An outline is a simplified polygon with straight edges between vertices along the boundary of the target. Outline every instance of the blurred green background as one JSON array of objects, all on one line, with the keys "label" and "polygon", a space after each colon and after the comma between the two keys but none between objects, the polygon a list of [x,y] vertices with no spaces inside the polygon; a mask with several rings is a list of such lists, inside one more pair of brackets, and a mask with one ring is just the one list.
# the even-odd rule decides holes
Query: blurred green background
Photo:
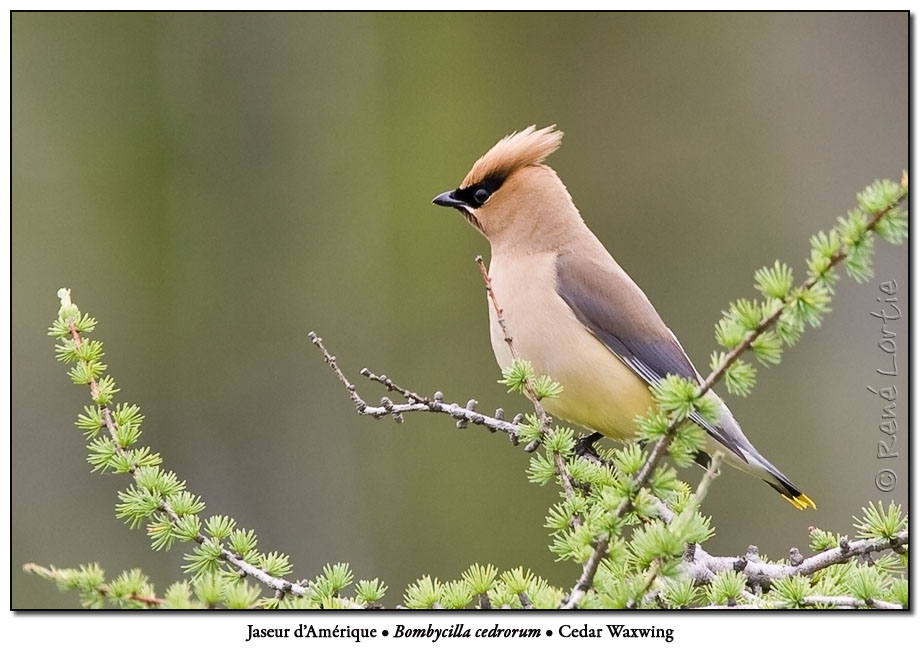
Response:
[{"label": "blurred green background", "polygon": [[[454,213],[429,204],[434,194],[456,187],[474,160],[503,135],[531,124],[557,123],[567,136],[552,160],[588,223],[647,293],[700,368],[713,348],[713,324],[731,299],[753,295],[752,272],[780,257],[802,272],[808,237],[853,205],[855,193],[877,177],[897,178],[908,162],[908,14],[559,14],[179,14],[12,14],[12,234],[13,238],[12,605],[16,608],[74,607],[77,599],[19,571],[24,561],[67,566],[99,560],[111,575],[140,565],[160,588],[181,577],[183,547],[153,554],[144,535],[114,520],[115,491],[127,486],[124,477],[91,475],[74,421],[88,394],[70,383],[45,331],[57,312],[56,289],[70,286],[76,303],[99,319],[110,371],[122,387],[119,399],[140,404],[146,414],[144,443],[153,446],[210,508],[258,531],[261,549],[290,553],[298,578],[315,576],[327,562],[349,561],[359,578],[379,576],[391,586],[388,602],[396,605],[407,583],[426,573],[450,580],[474,562],[530,567],[563,587],[575,583],[578,568],[553,562],[542,521],[555,490],[526,483],[527,455],[500,435],[433,416],[408,417],[404,425],[360,417],[305,335],[315,328],[354,380],[365,365],[421,392],[513,412],[526,408],[523,398],[504,394],[488,341],[486,301],[474,258],[489,245]],[[888,360],[878,348],[877,281],[894,278],[906,308],[908,248],[877,244],[877,279],[866,286],[844,281],[823,330],[809,332],[778,368],[763,370],[752,398],[728,400],[751,440],[819,503],[819,511],[799,514],[762,483],[733,470],[725,470],[705,504],[719,531],[709,551],[740,554],[752,542],[776,558],[806,545],[808,525],[845,531],[868,499],[907,499],[906,429],[901,430],[894,462],[876,460],[881,401],[866,389]],[[907,426],[907,318],[897,322],[899,423]],[[873,487],[876,471],[892,467],[900,479],[888,495]],[[362,380],[358,386],[372,403],[382,392]]]}]

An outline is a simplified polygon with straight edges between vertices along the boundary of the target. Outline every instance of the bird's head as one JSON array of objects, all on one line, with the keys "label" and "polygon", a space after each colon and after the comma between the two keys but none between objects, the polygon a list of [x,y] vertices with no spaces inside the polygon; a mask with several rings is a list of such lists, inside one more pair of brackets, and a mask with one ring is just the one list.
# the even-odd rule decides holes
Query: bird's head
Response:
[{"label": "bird's head", "polygon": [[554,171],[543,161],[560,146],[563,134],[552,125],[541,129],[530,126],[523,130],[504,137],[475,163],[458,188],[441,194],[433,199],[434,204],[457,209],[469,223],[488,238],[493,246],[517,242],[531,248],[529,240],[541,237],[547,228],[558,229],[562,220],[574,213],[578,217],[567,190]]}]

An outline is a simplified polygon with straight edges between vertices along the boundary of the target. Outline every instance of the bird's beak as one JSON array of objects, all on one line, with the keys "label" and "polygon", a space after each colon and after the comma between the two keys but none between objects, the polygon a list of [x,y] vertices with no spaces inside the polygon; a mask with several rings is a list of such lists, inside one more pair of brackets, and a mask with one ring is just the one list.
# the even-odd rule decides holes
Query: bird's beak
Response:
[{"label": "bird's beak", "polygon": [[462,201],[456,198],[453,191],[449,191],[438,195],[434,198],[432,202],[437,205],[447,207],[452,207],[467,210],[468,206]]}]

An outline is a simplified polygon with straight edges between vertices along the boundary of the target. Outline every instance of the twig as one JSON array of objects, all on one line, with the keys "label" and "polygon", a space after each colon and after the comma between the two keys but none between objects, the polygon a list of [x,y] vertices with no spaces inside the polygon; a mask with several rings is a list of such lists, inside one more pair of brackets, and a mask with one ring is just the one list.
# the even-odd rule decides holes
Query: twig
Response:
[{"label": "twig", "polygon": [[[58,581],[61,577],[61,570],[53,567],[49,568],[33,563],[27,563],[22,568],[24,572],[39,576],[51,581]],[[122,598],[138,602],[153,608],[158,608],[165,604],[165,600],[154,595],[146,595],[135,593],[123,595]],[[111,589],[108,585],[103,583],[96,587],[95,591],[104,597],[109,597]]]},{"label": "twig", "polygon": [[341,371],[334,356],[329,353],[322,340],[315,332],[310,332],[308,336],[312,342],[322,353],[326,362],[346,389],[359,414],[372,416],[377,419],[390,415],[394,416],[410,412],[447,414],[459,422],[467,422],[486,427],[493,431],[502,431],[517,440],[519,426],[517,422],[489,416],[470,408],[462,407],[455,403],[448,404],[438,399],[438,392],[433,400],[398,387],[384,375],[378,376],[364,368],[361,374],[405,395],[409,401],[404,404],[396,404],[387,398],[381,399],[381,406],[371,406],[361,397],[356,388]]},{"label": "twig", "polygon": [[[717,451],[713,456],[707,470],[702,477],[695,492],[680,514],[669,523],[669,527],[677,528],[684,524],[693,514],[704,500],[712,482],[718,475],[723,456],[723,452]],[[626,609],[635,609],[652,586],[661,568],[661,561],[655,559],[649,569],[642,590],[626,604]]]},{"label": "twig", "polygon": [[[272,576],[266,572],[242,559],[221,544],[221,558],[242,574],[251,577],[277,592],[282,594],[290,592],[299,595],[305,595],[309,592],[305,587],[293,582]],[[108,434],[115,443],[116,448],[119,454],[124,454],[126,450],[118,444],[117,431],[109,406],[100,405],[104,424]],[[177,525],[181,519],[170,506],[165,499],[160,498],[158,508],[161,512],[165,513],[172,523]],[[72,317],[68,319],[71,336],[78,347],[83,343]],[[91,377],[90,382],[90,391],[94,401],[99,395],[98,383]],[[199,534],[194,541],[201,545],[208,541],[203,535]],[[136,463],[130,471],[133,476],[139,468]],[[81,361],[85,366],[87,361]]]},{"label": "twig", "polygon": [[[721,364],[711,372],[701,385],[698,397],[703,396],[720,381],[731,364],[750,348],[756,338],[774,325],[784,310],[792,303],[792,299],[788,299],[780,304],[773,312],[763,318],[754,329],[749,332],[738,345],[729,352]],[[902,199],[898,199],[881,211],[873,214],[864,231],[869,232],[874,230],[877,224],[888,212],[899,204]],[[847,257],[846,249],[842,246],[836,254],[829,259],[829,270],[835,266]],[[790,293],[794,295],[812,288],[819,282],[819,276],[805,282],[796,290]]]},{"label": "twig", "polygon": [[[514,345],[514,341],[505,322],[504,313],[493,289],[491,280],[481,255],[474,258],[479,267],[484,280],[485,286],[504,339],[513,358],[517,360],[521,359]],[[532,403],[539,420],[541,436],[528,446],[535,449],[542,438],[551,434],[552,419],[543,406],[540,398],[530,378],[525,378],[524,385],[526,395]],[[573,497],[575,493],[572,477],[565,467],[565,460],[559,452],[554,452],[553,457],[556,472],[560,479],[567,497]],[[581,522],[581,518],[577,518],[577,522]]]},{"label": "twig", "polygon": [[[469,400],[466,407],[462,407],[455,403],[444,403],[441,391],[436,391],[432,399],[397,384],[386,375],[377,375],[365,367],[360,371],[361,375],[384,386],[389,390],[399,393],[408,401],[399,405],[385,397],[381,399],[381,406],[372,406],[361,396],[356,387],[345,375],[339,367],[336,356],[331,354],[319,336],[312,331],[307,334],[311,341],[322,353],[325,361],[345,388],[359,415],[368,415],[376,419],[391,415],[400,423],[404,413],[439,413],[448,415],[459,423],[470,423],[482,426],[493,432],[500,431],[507,433],[512,444],[517,445],[522,415],[518,414],[510,420],[506,419],[501,408],[496,410],[495,416],[489,416],[472,408],[476,400]],[[675,515],[664,502],[657,498],[653,497],[659,515],[666,523],[670,523]],[[536,449],[529,444],[523,450],[530,453]],[[602,464],[609,464],[596,457],[590,457],[593,461]],[[561,463],[554,465],[557,471],[564,471]]]},{"label": "twig", "polygon": [[385,386],[388,390],[401,393],[405,399],[411,402],[426,403],[427,405],[430,401],[429,398],[422,396],[415,392],[408,389],[402,388],[385,375],[378,375],[372,372],[368,368],[363,368],[359,374],[366,377],[372,381],[378,382]]},{"label": "twig", "polygon": [[[503,338],[508,347],[513,359],[521,359],[515,347],[513,338],[509,332],[504,317],[504,311],[501,307],[492,286],[492,283],[482,257],[478,255],[475,260],[481,272],[488,295],[499,325],[503,334]],[[524,383],[526,395],[532,403],[539,419],[542,437],[551,434],[552,419],[544,408],[531,380],[527,378]],[[531,444],[536,448],[540,442],[540,438]]]},{"label": "twig", "polygon": [[[796,289],[790,292],[791,297],[779,304],[773,312],[762,318],[758,325],[747,334],[740,343],[727,354],[720,363],[701,384],[696,397],[703,397],[722,379],[729,368],[743,353],[750,349],[755,339],[774,325],[785,309],[791,305],[796,295],[813,287],[819,282],[820,278],[816,277],[803,283]],[[664,444],[657,444],[646,463],[656,464],[670,442],[677,428],[686,418],[679,418],[671,422],[666,434],[659,442]],[[864,232],[871,232],[885,215],[894,208],[904,199],[904,195],[894,201],[884,209],[874,214],[864,228]],[[842,245],[836,254],[829,259],[829,270],[847,258],[846,248]],[[653,470],[651,466],[647,475]]]}]

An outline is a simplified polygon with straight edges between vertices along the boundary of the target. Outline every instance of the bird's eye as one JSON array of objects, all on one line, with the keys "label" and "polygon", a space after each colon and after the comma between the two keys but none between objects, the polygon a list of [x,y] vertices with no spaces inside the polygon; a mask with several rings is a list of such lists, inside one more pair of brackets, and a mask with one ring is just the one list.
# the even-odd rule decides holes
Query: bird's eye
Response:
[{"label": "bird's eye", "polygon": [[484,204],[490,197],[490,193],[487,189],[479,188],[474,194],[474,198],[477,204],[480,205]]}]

